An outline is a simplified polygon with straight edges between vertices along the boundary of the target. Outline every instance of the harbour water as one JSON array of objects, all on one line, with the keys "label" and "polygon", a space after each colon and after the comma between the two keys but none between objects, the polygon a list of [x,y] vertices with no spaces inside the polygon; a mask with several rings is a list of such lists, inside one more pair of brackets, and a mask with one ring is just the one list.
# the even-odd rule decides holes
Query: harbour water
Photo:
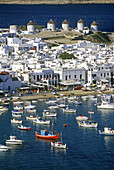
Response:
[{"label": "harbour water", "polygon": [[114,31],[114,4],[98,4],[72,5],[5,5],[1,4],[0,7],[0,28],[8,28],[10,24],[23,25],[27,25],[27,23],[31,20],[37,24],[47,26],[46,22],[47,23],[50,19],[53,19],[55,22],[56,23],[56,27],[61,28],[61,24],[65,18],[66,19],[67,19],[70,24],[70,27],[75,28],[78,20],[81,19],[85,22],[84,24],[89,27],[93,21],[95,21],[99,23],[99,30],[103,31],[112,32]]},{"label": "harbour water", "polygon": [[[11,124],[11,120],[12,116],[11,112],[13,108],[13,104],[14,103],[10,102],[9,109],[8,111],[3,113],[0,117],[0,143],[5,145],[5,140],[9,138],[10,135],[16,135],[18,139],[23,139],[24,141],[23,146],[11,146],[10,150],[6,152],[0,152],[0,169],[2,170],[29,169],[50,169],[54,170],[59,169],[64,170],[79,169],[77,170],[84,169],[82,170],[91,169],[101,169],[105,170],[110,169],[114,169],[114,160],[113,162],[114,154],[114,140],[113,136],[100,136],[98,133],[98,129],[104,130],[103,129],[104,126],[109,125],[114,130],[114,111],[106,109],[96,109],[96,101],[89,100],[85,101],[81,98],[78,100],[82,101],[82,105],[77,105],[67,99],[62,99],[56,103],[63,103],[68,104],[70,108],[77,109],[76,114],[72,113],[63,113],[63,110],[61,109],[56,110],[58,115],[54,118],[46,118],[51,120],[54,124],[54,131],[58,132],[62,132],[62,137],[63,143],[67,143],[67,149],[53,149],[51,146],[50,141],[35,138],[35,131],[39,131],[42,129],[47,129],[51,130],[51,125],[37,125],[30,121],[26,121],[26,116],[30,114],[24,110],[22,117],[23,125],[27,126],[31,126],[31,131],[24,131],[18,130],[17,125]],[[98,128],[89,128],[79,127],[76,120],[76,115],[83,114],[89,117],[91,115],[88,113],[91,109],[94,113],[91,118],[98,122]],[[49,105],[44,102],[46,101],[37,101],[37,103],[33,103],[36,105],[37,111],[36,115],[41,116],[43,109],[48,109]],[[98,97],[98,102],[100,101],[100,97]],[[67,123],[66,127],[62,126]]]}]

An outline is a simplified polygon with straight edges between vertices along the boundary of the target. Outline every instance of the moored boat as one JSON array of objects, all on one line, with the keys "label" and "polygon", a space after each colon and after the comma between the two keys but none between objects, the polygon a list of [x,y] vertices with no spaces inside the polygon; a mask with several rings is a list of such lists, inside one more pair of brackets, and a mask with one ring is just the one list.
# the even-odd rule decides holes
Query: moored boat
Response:
[{"label": "moored boat", "polygon": [[44,125],[49,125],[50,124],[50,120],[44,120],[40,117],[39,117],[35,119],[34,118],[33,123]]},{"label": "moored boat", "polygon": [[78,105],[81,105],[83,103],[80,101],[75,101],[74,103]]},{"label": "moored boat", "polygon": [[114,109],[114,103],[111,103],[107,101],[102,100],[102,103],[98,105],[97,106],[98,109]]},{"label": "moored boat", "polygon": [[57,113],[55,112],[49,112],[48,110],[44,110],[43,112],[43,116],[46,117],[56,117],[57,115]]},{"label": "moored boat", "polygon": [[26,116],[26,119],[29,120],[33,120],[37,118],[38,117],[35,117],[32,115],[28,116]]},{"label": "moored boat", "polygon": [[36,130],[35,132],[35,136],[39,138],[53,140],[57,140],[59,137],[59,133],[55,132],[54,134],[53,129],[53,122],[52,124],[52,131],[46,130],[41,130],[41,131],[39,134]]},{"label": "moored boat", "polygon": [[0,151],[6,151],[10,149],[10,147],[0,144]]},{"label": "moored boat", "polygon": [[87,127],[96,128],[98,125],[98,123],[90,120],[86,120],[86,121],[79,122],[78,120],[78,125],[83,127]]},{"label": "moored boat", "polygon": [[17,127],[19,128],[17,129],[22,130],[30,130],[31,128],[32,127],[27,127],[22,125]]},{"label": "moored boat", "polygon": [[15,119],[11,119],[11,123],[20,124],[22,123],[22,120],[20,120],[13,118]]},{"label": "moored boat", "polygon": [[41,133],[39,133],[35,131],[35,136],[40,138],[45,139],[57,140],[59,137],[59,133],[53,133],[47,130],[41,130]]},{"label": "moored boat", "polygon": [[64,144],[60,142],[51,142],[51,146],[55,148],[66,149],[66,144]]},{"label": "moored boat", "polygon": [[112,129],[108,127],[104,127],[104,131],[100,130],[98,130],[98,131],[100,135],[104,135],[113,136],[114,134],[114,130],[112,130]]},{"label": "moored boat", "polygon": [[87,120],[88,118],[89,117],[82,115],[80,115],[76,117],[76,120],[82,121],[83,120]]},{"label": "moored boat", "polygon": [[70,113],[76,113],[76,109],[69,109],[68,107],[65,109],[63,109],[63,112]]},{"label": "moored boat", "polygon": [[20,144],[19,145],[23,143],[23,140],[19,140],[15,137],[17,136],[11,136],[9,137],[11,138],[6,140],[6,144],[11,144],[16,145]]}]

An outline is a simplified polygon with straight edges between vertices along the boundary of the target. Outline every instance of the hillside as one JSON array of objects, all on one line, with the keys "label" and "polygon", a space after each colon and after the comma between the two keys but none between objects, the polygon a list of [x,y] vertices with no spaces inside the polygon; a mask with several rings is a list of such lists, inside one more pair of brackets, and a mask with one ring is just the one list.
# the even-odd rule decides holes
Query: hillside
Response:
[{"label": "hillside", "polygon": [[0,4],[84,4],[99,3],[97,4],[104,3],[114,3],[114,0],[66,0],[60,1],[62,0],[23,0],[25,1],[21,0],[0,0]]}]

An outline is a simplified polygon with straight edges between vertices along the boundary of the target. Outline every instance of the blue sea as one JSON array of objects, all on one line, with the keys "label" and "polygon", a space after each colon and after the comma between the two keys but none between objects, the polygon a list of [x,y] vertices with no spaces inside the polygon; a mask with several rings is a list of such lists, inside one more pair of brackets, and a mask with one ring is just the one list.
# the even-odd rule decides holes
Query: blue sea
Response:
[{"label": "blue sea", "polygon": [[[35,138],[35,131],[39,131],[43,129],[51,130],[51,125],[35,125],[31,120],[26,121],[26,116],[29,115],[25,109],[22,115],[23,125],[31,126],[31,131],[26,131],[18,130],[18,125],[11,124],[12,113],[11,112],[13,109],[13,104],[14,103],[10,102],[9,109],[8,111],[3,113],[0,117],[0,143],[5,145],[5,140],[9,138],[10,135],[16,135],[18,139],[23,139],[24,141],[22,146],[11,146],[10,150],[6,152],[0,152],[0,170],[37,170],[41,169],[46,170],[90,170],[114,170],[114,136],[100,136],[98,133],[98,129],[104,130],[102,129],[107,125],[114,129],[114,110],[96,109],[96,101],[89,100],[85,101],[81,98],[78,99],[82,101],[82,105],[77,105],[71,102],[67,99],[61,99],[58,104],[64,103],[69,105],[69,108],[73,108],[77,110],[76,114],[72,113],[63,113],[63,110],[61,109],[56,110],[58,115],[54,118],[47,118],[54,123],[54,131],[58,132],[62,132],[62,137],[63,143],[67,143],[67,149],[53,149],[51,146],[50,141],[45,140],[41,139]],[[92,115],[92,119],[98,122],[98,128],[89,128],[79,127],[76,120],[76,115],[83,114],[89,117],[91,115],[87,112],[91,110],[95,112]],[[35,103],[37,110],[36,115],[41,116],[44,109],[48,109],[49,105],[42,101],[38,101]],[[100,97],[98,97],[98,102],[100,101]],[[66,127],[62,126],[67,123]]]},{"label": "blue sea", "polygon": [[70,25],[70,27],[75,28],[78,20],[81,19],[84,21],[85,26],[91,27],[90,26],[93,21],[94,21],[98,22],[99,26],[99,30],[103,31],[112,32],[114,31],[114,4],[95,4],[75,5],[5,5],[1,4],[0,7],[0,28],[8,28],[10,24],[23,25],[27,25],[27,24],[31,19],[36,24],[40,25],[44,25],[46,28],[47,22],[51,19],[53,19],[55,21],[56,25],[56,27],[61,28],[61,23],[62,23],[64,19],[67,19],[69,21]]}]

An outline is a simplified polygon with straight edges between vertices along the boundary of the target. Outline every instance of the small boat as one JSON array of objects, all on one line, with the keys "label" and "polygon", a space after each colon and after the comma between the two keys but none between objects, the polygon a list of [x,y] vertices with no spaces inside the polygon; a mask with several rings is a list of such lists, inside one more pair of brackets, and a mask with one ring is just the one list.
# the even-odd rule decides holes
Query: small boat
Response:
[{"label": "small boat", "polygon": [[66,149],[66,144],[62,144],[61,142],[51,142],[51,146],[55,148]]},{"label": "small boat", "polygon": [[68,126],[66,125],[68,124],[64,124],[64,127]]},{"label": "small boat", "polygon": [[80,115],[76,117],[76,120],[82,121],[83,120],[87,120],[89,118],[83,115]]},{"label": "small boat", "polygon": [[21,115],[20,114],[12,113],[12,117],[16,117],[21,118]]},{"label": "small boat", "polygon": [[17,129],[22,130],[30,130],[31,128],[32,127],[27,127],[22,125],[17,127],[19,128]]},{"label": "small boat", "polygon": [[43,119],[39,117],[39,118],[34,119],[33,122],[34,123],[44,125],[49,125],[50,124],[50,120],[43,120]]},{"label": "small boat", "polygon": [[61,138],[61,141],[55,142],[51,142],[51,146],[55,148],[62,149],[66,149],[66,144],[67,143],[63,144],[62,139],[62,131],[60,134]]},{"label": "small boat", "polygon": [[87,127],[96,128],[98,125],[98,123],[90,120],[86,120],[86,121],[79,122],[78,120],[78,125],[83,127]]},{"label": "small boat", "polygon": [[22,120],[20,120],[13,118],[15,119],[11,119],[11,123],[20,124],[22,123]]},{"label": "small boat", "polygon": [[0,106],[0,111],[8,111],[8,108],[6,107]]},{"label": "small boat", "polygon": [[22,101],[17,101],[12,103],[15,105],[23,105],[25,103]]},{"label": "small boat", "polygon": [[80,101],[75,101],[74,103],[78,105],[81,105],[83,103]]},{"label": "small boat", "polygon": [[68,107],[68,105],[62,104],[58,105],[59,108],[64,108]]},{"label": "small boat", "polygon": [[22,114],[24,112],[21,110],[14,110],[13,109],[12,114],[16,113],[17,114]]},{"label": "small boat", "polygon": [[56,117],[57,115],[57,113],[55,112],[52,113],[47,110],[44,110],[43,112],[43,116],[46,117]]},{"label": "small boat", "polygon": [[94,114],[94,112],[92,111],[88,111],[89,114]]},{"label": "small boat", "polygon": [[27,112],[36,112],[36,109],[30,108],[28,110],[27,108]]},{"label": "small boat", "polygon": [[10,139],[6,140],[6,144],[11,144],[16,145],[20,144],[18,145],[22,144],[23,140],[19,140],[15,137],[17,136],[10,136]]},{"label": "small boat", "polygon": [[60,108],[56,105],[52,105],[52,106],[47,107],[50,109],[56,109]]},{"label": "small boat", "polygon": [[63,109],[63,112],[70,113],[76,113],[76,109],[68,109],[68,107],[65,109]]},{"label": "small boat", "polygon": [[27,105],[29,106],[24,106],[24,109],[33,109],[37,106],[33,105]]},{"label": "small boat", "polygon": [[107,101],[102,100],[102,102],[99,106],[98,104],[97,107],[99,109],[114,109],[114,103],[111,103]]},{"label": "small boat", "polygon": [[53,140],[57,140],[59,137],[59,133],[55,132],[54,134],[53,129],[53,122],[52,124],[52,131],[46,130],[41,130],[41,133],[37,133],[39,132],[35,131],[35,136],[39,138]]},{"label": "small boat", "polygon": [[10,147],[0,144],[0,151],[6,151],[10,149]]},{"label": "small boat", "polygon": [[23,110],[23,107],[21,106],[16,106],[15,105],[14,110]]},{"label": "small boat", "polygon": [[104,127],[104,131],[100,130],[98,130],[98,131],[100,135],[104,135],[113,136],[114,134],[114,130],[112,130],[112,129],[108,127]]},{"label": "small boat", "polygon": [[32,115],[28,116],[26,116],[26,119],[29,120],[33,120],[37,118],[38,117],[35,117]]}]

